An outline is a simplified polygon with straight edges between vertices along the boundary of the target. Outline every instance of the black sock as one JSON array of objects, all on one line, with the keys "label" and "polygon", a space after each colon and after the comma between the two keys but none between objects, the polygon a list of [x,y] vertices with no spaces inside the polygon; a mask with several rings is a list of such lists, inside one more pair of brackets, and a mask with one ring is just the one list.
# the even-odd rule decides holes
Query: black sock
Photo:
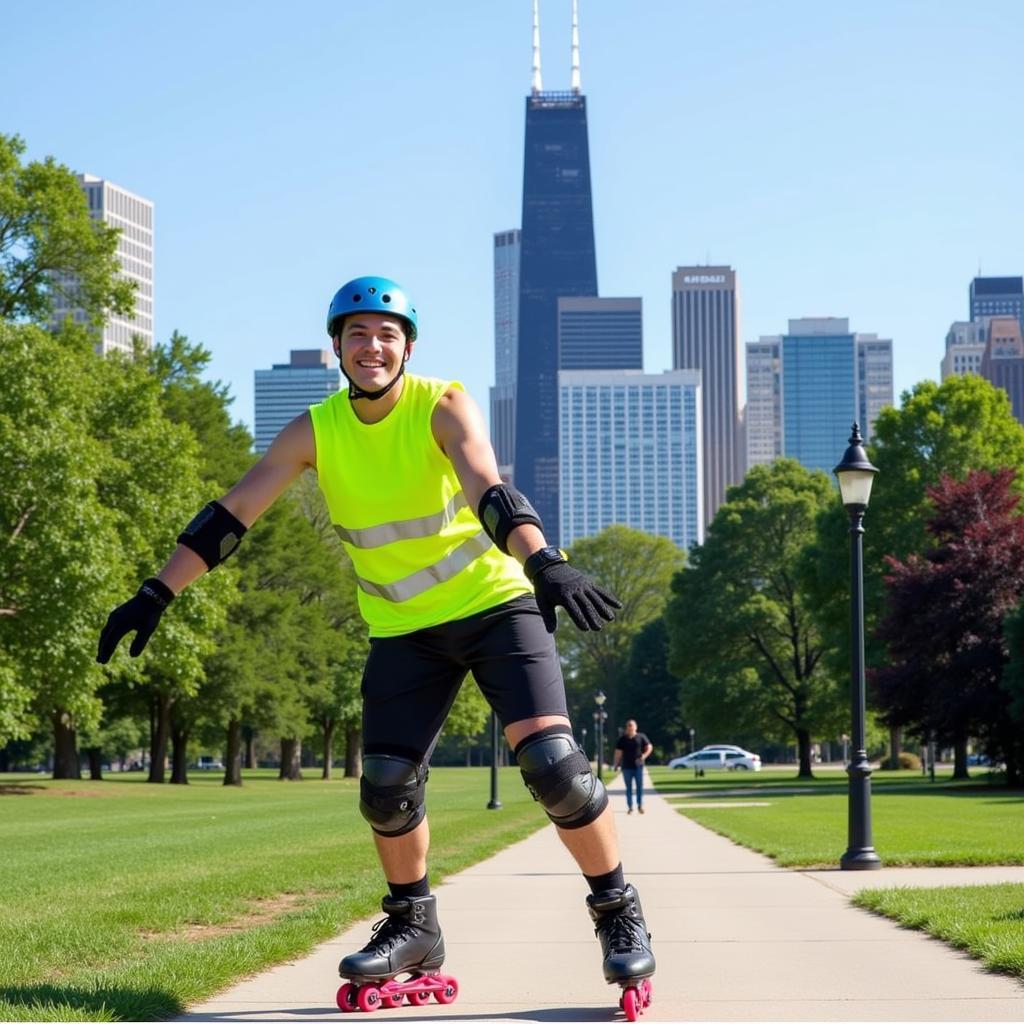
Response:
[{"label": "black sock", "polygon": [[410,883],[401,883],[387,882],[392,898],[399,899],[421,897],[430,895],[430,888],[427,874],[423,878],[416,882]]},{"label": "black sock", "polygon": [[596,894],[613,889],[623,889],[625,885],[622,866],[620,862],[611,872],[596,876],[583,875],[591,888],[591,893]]}]

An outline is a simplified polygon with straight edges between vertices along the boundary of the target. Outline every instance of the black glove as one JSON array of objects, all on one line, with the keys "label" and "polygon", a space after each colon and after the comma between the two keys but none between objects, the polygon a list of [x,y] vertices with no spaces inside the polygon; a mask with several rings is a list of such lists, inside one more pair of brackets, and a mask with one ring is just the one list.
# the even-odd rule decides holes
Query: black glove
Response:
[{"label": "black glove", "polygon": [[601,629],[605,623],[615,619],[614,609],[622,609],[622,604],[613,594],[597,585],[586,575],[563,561],[549,564],[540,569],[531,577],[535,590],[536,599],[548,633],[554,633],[557,623],[555,608],[560,605],[565,608],[576,627],[582,631]]},{"label": "black glove", "polygon": [[128,653],[134,658],[141,654],[158,624],[163,613],[175,596],[172,590],[155,577],[145,580],[134,597],[111,612],[99,640],[97,660],[100,664],[108,663],[120,641],[127,634],[135,630],[136,634]]}]

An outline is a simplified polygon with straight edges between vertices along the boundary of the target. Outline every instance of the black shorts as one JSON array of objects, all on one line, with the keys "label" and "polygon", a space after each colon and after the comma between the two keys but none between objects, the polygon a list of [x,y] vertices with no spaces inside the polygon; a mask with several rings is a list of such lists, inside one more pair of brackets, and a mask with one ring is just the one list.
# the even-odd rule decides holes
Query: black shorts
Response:
[{"label": "black shorts", "polygon": [[373,638],[362,681],[364,753],[387,753],[427,762],[465,676],[470,670],[502,725],[541,715],[567,715],[565,689],[553,636],[547,632],[533,595],[523,595],[486,611],[461,619],[399,636]]}]

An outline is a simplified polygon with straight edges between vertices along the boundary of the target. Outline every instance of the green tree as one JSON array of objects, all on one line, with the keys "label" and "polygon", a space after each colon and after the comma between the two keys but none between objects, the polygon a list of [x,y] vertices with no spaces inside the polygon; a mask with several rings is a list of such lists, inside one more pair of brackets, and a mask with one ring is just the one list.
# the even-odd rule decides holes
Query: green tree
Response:
[{"label": "green tree", "polygon": [[842,690],[823,668],[824,641],[810,614],[809,599],[794,570],[802,548],[812,539],[816,517],[837,498],[826,474],[805,470],[795,460],[781,459],[768,466],[754,466],[742,484],[729,489],[727,500],[717,512],[704,544],[691,552],[691,565],[673,579],[673,597],[665,613],[670,645],[669,667],[683,681],[684,713],[712,729],[749,729],[756,720],[767,735],[783,729],[797,740],[801,777],[811,777],[811,735],[831,730],[838,718]]},{"label": "green tree", "polygon": [[634,638],[620,695],[624,721],[626,717],[636,719],[640,728],[650,739],[658,759],[682,749],[687,729],[683,716],[681,682],[668,668],[669,642],[664,616],[649,621]]},{"label": "green tree", "polygon": [[0,651],[0,741],[29,735],[37,723],[55,732],[57,776],[78,777],[75,723],[97,719],[100,707],[93,694],[105,676],[94,662],[98,622],[113,603],[125,566],[116,531],[117,516],[104,501],[100,481],[108,464],[108,453],[91,428],[97,401],[96,357],[81,332],[66,332],[56,339],[36,326],[0,324]]},{"label": "green tree", "polygon": [[[72,171],[50,158],[22,164],[26,144],[17,136],[0,134],[0,320],[48,323],[53,311],[55,294],[63,294],[76,306],[82,309],[93,326],[101,326],[108,313],[130,313],[134,306],[134,284],[118,275],[119,265],[116,255],[119,231],[90,216],[87,200]],[[61,275],[73,275],[70,281]]]},{"label": "green tree", "polygon": [[[864,596],[866,664],[873,669],[886,664],[885,646],[875,635],[885,607],[886,556],[903,560],[930,547],[926,525],[932,509],[927,493],[945,475],[962,481],[973,468],[994,471],[1006,467],[1024,471],[1024,427],[1014,418],[1007,393],[976,375],[950,377],[940,385],[926,380],[902,395],[900,408],[884,408],[877,418],[867,453],[878,469],[864,526]],[[837,497],[818,517],[814,539],[806,547],[800,561],[801,585],[807,589],[815,621],[825,639],[830,671],[838,675],[850,672],[848,517]],[[898,754],[898,736],[894,734],[890,749],[891,758]],[[1014,487],[1022,489],[1020,474]]]},{"label": "green tree", "polygon": [[630,711],[622,706],[618,692],[626,673],[634,638],[646,624],[660,616],[669,597],[672,577],[685,563],[685,554],[666,538],[645,533],[623,525],[613,525],[594,536],[578,541],[569,552],[571,564],[585,572],[616,595],[624,607],[616,613],[616,620],[599,631],[582,632],[565,623],[564,612],[559,611],[561,626],[558,633],[558,647],[568,675],[566,681],[571,710],[586,718],[592,709],[591,693],[600,688],[609,697],[605,706],[611,723]]}]

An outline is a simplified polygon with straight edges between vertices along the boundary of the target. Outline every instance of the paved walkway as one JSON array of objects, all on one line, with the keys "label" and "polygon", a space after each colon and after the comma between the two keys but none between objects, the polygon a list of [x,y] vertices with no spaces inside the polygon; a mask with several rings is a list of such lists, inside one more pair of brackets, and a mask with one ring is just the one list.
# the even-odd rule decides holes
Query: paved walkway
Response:
[{"label": "paved walkway", "polygon": [[[848,894],[862,887],[1024,880],[1024,868],[938,869],[885,869],[873,872],[789,871],[689,821],[653,793],[646,798],[646,814],[626,816],[620,776],[610,786],[627,874],[641,894],[658,961],[653,1003],[641,1021],[987,1021],[1024,1021],[1024,985],[1006,977],[984,973],[975,962],[940,943],[849,905]],[[584,904],[586,888],[551,826],[489,859],[454,876],[437,889],[448,954],[446,966],[461,983],[456,1003],[376,1011],[392,1023],[441,1019],[460,1021],[622,1021],[617,988],[603,984],[598,948]],[[371,920],[362,921],[301,959],[246,980],[196,1008],[180,1020],[229,1022],[341,1020],[334,1003],[337,961],[367,940]]]}]

